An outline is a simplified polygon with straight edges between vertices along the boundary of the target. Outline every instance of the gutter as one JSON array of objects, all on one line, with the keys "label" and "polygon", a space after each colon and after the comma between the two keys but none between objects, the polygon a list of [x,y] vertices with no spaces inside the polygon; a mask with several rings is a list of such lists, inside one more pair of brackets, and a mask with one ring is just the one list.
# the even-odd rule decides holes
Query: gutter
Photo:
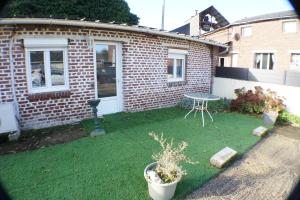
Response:
[{"label": "gutter", "polygon": [[221,52],[219,52],[219,55],[221,55],[229,52],[229,46],[227,46],[225,50]]},{"label": "gutter", "polygon": [[172,33],[164,31],[160,31],[157,29],[148,28],[144,28],[137,26],[120,25],[107,23],[91,22],[87,21],[69,20],[56,19],[36,18],[2,18],[4,19],[0,19],[0,25],[19,25],[17,24],[35,25],[39,24],[44,25],[56,25],[73,26],[84,27],[99,28],[115,30],[128,31],[156,35],[169,37],[181,39],[191,41],[198,42],[210,45],[217,46],[225,48],[228,46],[211,40],[200,39],[193,37],[181,34]]}]

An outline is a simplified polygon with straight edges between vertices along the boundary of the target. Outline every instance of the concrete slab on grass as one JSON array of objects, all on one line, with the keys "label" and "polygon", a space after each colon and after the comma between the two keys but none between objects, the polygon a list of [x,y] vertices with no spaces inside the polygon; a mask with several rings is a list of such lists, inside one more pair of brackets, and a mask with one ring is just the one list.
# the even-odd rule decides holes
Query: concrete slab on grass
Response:
[{"label": "concrete slab on grass", "polygon": [[260,136],[258,137],[263,137],[267,132],[268,129],[262,126],[261,126],[257,127],[257,128],[253,130],[253,135]]},{"label": "concrete slab on grass", "polygon": [[210,160],[210,163],[214,166],[218,168],[221,168],[230,161],[237,155],[237,152],[234,150],[228,147],[225,147],[225,148],[213,155]]}]

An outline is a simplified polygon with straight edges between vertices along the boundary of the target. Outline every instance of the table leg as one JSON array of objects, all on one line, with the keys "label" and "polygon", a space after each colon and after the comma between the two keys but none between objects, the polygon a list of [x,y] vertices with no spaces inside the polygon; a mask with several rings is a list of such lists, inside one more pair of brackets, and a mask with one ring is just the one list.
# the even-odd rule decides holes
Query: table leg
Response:
[{"label": "table leg", "polygon": [[201,107],[202,120],[203,128],[204,126],[204,106],[205,102],[203,99]]},{"label": "table leg", "polygon": [[195,108],[196,100],[194,98],[193,105],[193,106],[191,110],[186,114],[184,118],[186,119],[186,118]]},{"label": "table leg", "polygon": [[197,100],[197,106],[195,106],[195,108],[194,119],[196,116],[198,110],[199,112],[199,106],[200,102],[201,101]]},{"label": "table leg", "polygon": [[210,113],[207,108],[208,107],[207,104],[208,106],[208,101],[206,101],[205,109],[209,115],[210,117],[212,122],[213,122],[213,118],[211,114]]}]

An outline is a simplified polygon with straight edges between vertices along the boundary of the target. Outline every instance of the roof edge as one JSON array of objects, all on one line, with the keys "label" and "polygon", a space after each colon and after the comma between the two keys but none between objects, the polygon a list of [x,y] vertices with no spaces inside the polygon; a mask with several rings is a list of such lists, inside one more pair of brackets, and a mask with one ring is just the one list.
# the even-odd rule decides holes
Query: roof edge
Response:
[{"label": "roof edge", "polygon": [[232,23],[228,25],[215,30],[210,32],[205,33],[201,36],[206,36],[217,32],[220,31],[222,31],[224,29],[229,28],[233,26],[243,25],[248,24],[258,23],[260,22],[276,20],[285,19],[299,19],[299,16],[285,16],[283,17],[269,18],[263,19],[259,19],[246,22],[236,23]]},{"label": "roof edge", "polygon": [[254,23],[265,21],[279,20],[282,19],[299,19],[299,16],[281,16],[283,17],[278,17],[266,18],[262,19],[252,20],[245,22],[239,22],[235,23],[235,22],[229,25],[235,26],[233,25],[238,25]]},{"label": "roof edge", "polygon": [[207,40],[193,37],[181,34],[166,32],[168,31],[159,31],[158,29],[146,28],[142,28],[138,26],[132,26],[116,24],[104,23],[98,22],[84,21],[74,20],[60,19],[38,18],[0,18],[0,25],[25,25],[23,24],[30,25],[39,25],[37,24],[46,25],[58,25],[75,26],[84,27],[99,28],[117,30],[128,31],[156,35],[169,37],[187,40],[206,44],[216,46],[227,48],[228,46],[224,44],[222,44],[212,40]]}]

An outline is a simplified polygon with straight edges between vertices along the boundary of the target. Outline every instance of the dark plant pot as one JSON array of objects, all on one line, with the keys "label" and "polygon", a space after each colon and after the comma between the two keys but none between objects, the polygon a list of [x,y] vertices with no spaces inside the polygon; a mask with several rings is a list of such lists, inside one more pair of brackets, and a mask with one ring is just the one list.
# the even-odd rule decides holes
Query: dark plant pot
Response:
[{"label": "dark plant pot", "polygon": [[270,111],[272,112],[264,112],[263,115],[264,124],[267,125],[274,125],[278,117],[278,112],[274,111]]}]

